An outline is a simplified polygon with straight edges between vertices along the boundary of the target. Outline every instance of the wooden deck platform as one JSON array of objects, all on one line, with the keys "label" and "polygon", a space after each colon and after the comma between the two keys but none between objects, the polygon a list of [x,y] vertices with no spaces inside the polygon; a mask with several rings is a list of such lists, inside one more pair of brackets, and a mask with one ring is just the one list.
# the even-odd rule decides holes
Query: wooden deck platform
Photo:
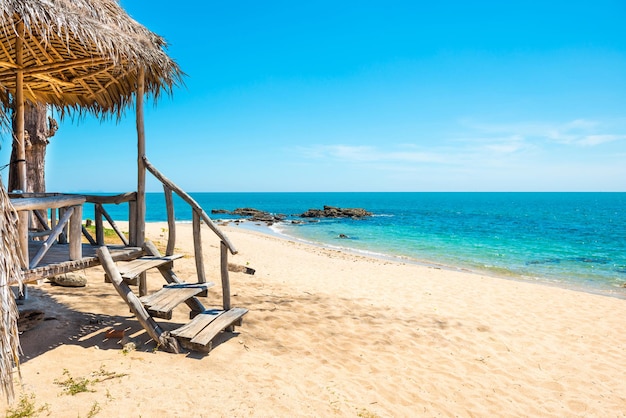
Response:
[{"label": "wooden deck platform", "polygon": [[[24,282],[27,283],[61,274],[96,266],[101,264],[96,254],[97,246],[93,246],[89,244],[82,244],[82,250],[83,258],[79,260],[68,261],[68,245],[57,243],[51,247],[36,268],[24,271]],[[138,247],[127,247],[121,245],[115,245],[107,246],[113,259],[117,261],[131,260],[139,257],[144,253],[142,248]],[[29,254],[36,254],[42,243],[41,241],[29,241]]]}]

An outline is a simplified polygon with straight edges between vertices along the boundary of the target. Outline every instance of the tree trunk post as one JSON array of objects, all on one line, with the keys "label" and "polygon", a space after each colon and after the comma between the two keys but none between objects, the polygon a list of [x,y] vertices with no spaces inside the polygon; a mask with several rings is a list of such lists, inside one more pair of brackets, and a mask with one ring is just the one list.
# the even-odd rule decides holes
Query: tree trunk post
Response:
[{"label": "tree trunk post", "polygon": [[138,76],[138,83],[136,97],[136,118],[137,140],[137,157],[138,171],[137,194],[137,213],[136,226],[137,230],[136,237],[136,245],[143,246],[145,239],[145,221],[146,215],[145,190],[146,170],[143,159],[146,153],[143,104],[144,92],[144,70],[140,68]]}]

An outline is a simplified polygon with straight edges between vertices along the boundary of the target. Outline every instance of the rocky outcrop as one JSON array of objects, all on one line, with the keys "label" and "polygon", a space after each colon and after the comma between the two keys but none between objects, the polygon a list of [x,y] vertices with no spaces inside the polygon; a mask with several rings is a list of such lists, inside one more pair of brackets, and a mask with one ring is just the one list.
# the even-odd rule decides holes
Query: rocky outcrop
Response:
[{"label": "rocky outcrop", "polygon": [[299,215],[300,217],[307,218],[348,218],[359,219],[364,217],[368,217],[373,215],[372,213],[361,208],[341,208],[329,206],[324,206],[323,210],[317,209],[311,209]]},{"label": "rocky outcrop", "polygon": [[230,211],[222,209],[214,209],[210,212],[213,214],[226,214],[239,216],[248,218],[249,220],[257,222],[265,222],[270,224],[276,222],[283,220],[285,217],[284,215],[272,214],[268,212],[252,208],[237,208],[236,210]]},{"label": "rocky outcrop", "polygon": [[[316,222],[315,218],[348,218],[357,219],[372,216],[372,213],[362,208],[342,208],[324,205],[323,209],[310,209],[299,215],[291,215],[290,217],[310,218],[309,222]],[[274,214],[253,208],[238,208],[232,211],[222,209],[215,209],[211,210],[211,214],[224,214],[240,216],[256,222],[264,222],[270,225],[284,220],[288,217],[281,214]],[[290,221],[295,224],[305,223],[303,221],[297,220]]]}]

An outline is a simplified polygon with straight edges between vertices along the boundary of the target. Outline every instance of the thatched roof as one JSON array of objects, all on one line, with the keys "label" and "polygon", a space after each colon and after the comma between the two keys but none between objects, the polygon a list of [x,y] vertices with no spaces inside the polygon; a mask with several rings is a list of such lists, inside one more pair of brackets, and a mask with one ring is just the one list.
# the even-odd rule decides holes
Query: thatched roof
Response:
[{"label": "thatched roof", "polygon": [[145,72],[145,93],[155,98],[164,92],[171,93],[172,88],[181,81],[182,73],[179,67],[164,51],[166,44],[164,40],[134,20],[121,8],[116,0],[0,0],[0,102],[6,110],[9,106],[9,94],[14,95],[16,88],[16,72],[21,68],[18,62],[16,42],[19,34],[23,33],[23,46],[24,94],[25,100],[50,104],[63,111],[71,110],[93,113],[100,116],[113,113],[119,116],[121,111],[133,103],[140,68]]},{"label": "thatched roof", "polygon": [[[52,105],[63,113],[73,111],[104,116],[112,114],[119,117],[124,110],[135,102],[137,90],[155,98],[164,93],[171,93],[173,87],[181,81],[182,73],[179,67],[165,52],[165,41],[129,17],[115,0],[0,0],[0,115],[6,115],[15,103],[17,156],[22,171],[18,174],[24,190],[25,172],[23,125],[24,100]],[[21,272],[20,253],[14,246],[20,241],[16,226],[15,214],[0,179],[0,388],[10,399],[13,394],[12,365],[19,365],[19,343],[16,326],[17,312],[9,284],[19,279]]]}]

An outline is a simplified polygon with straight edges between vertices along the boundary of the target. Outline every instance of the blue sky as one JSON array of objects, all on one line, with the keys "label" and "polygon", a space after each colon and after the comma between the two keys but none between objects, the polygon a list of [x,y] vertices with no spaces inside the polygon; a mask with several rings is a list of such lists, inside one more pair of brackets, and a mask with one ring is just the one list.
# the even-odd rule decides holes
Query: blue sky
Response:
[{"label": "blue sky", "polygon": [[[174,95],[146,108],[147,155],[153,164],[187,191],[626,191],[626,1],[531,1],[517,2],[445,1],[437,2],[401,1],[219,2],[190,0],[177,5],[163,1],[122,0],[122,5],[135,19],[169,41],[169,53],[187,74],[185,85],[175,90]],[[136,140],[133,111],[119,124],[88,119],[79,123],[66,119],[48,147],[48,191],[127,191],[136,189]],[[0,157],[2,164],[8,161],[9,150],[4,137]],[[150,180],[148,190],[161,191],[158,185]]]}]

